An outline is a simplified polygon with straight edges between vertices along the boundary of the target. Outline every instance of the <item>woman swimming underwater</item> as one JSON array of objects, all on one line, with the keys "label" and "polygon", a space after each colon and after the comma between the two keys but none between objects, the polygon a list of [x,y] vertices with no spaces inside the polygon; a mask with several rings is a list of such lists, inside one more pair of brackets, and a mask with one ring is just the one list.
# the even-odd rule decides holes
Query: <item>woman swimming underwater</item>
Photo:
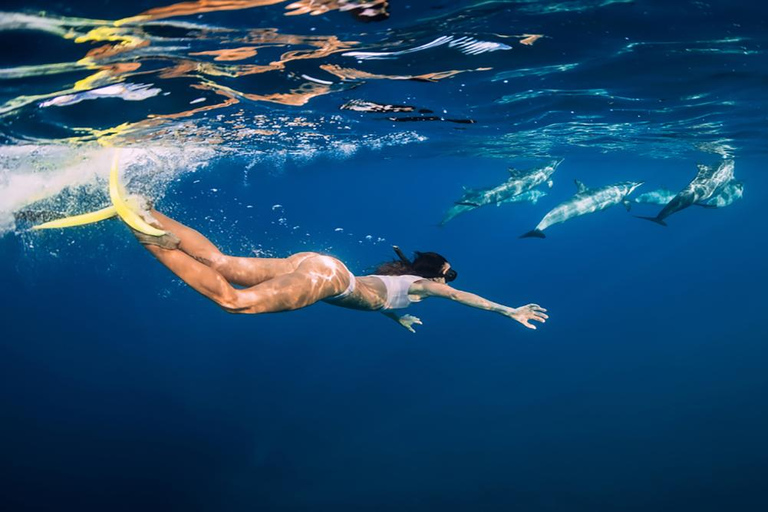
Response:
[{"label": "woman swimming underwater", "polygon": [[537,329],[530,321],[544,322],[548,317],[545,309],[535,304],[514,308],[495,303],[477,295],[455,289],[447,284],[458,276],[445,258],[435,253],[418,253],[412,262],[395,246],[400,260],[379,265],[374,275],[354,276],[340,260],[313,252],[303,252],[284,258],[237,257],[226,255],[200,233],[152,209],[147,220],[168,233],[159,238],[134,231],[136,236],[149,252],[191,287],[229,312],[256,314],[296,310],[321,301],[337,306],[368,311],[380,311],[414,333],[413,324],[422,324],[419,319],[411,315],[399,316],[393,312],[429,297],[447,298],[464,305],[498,313],[513,319],[532,329]]}]

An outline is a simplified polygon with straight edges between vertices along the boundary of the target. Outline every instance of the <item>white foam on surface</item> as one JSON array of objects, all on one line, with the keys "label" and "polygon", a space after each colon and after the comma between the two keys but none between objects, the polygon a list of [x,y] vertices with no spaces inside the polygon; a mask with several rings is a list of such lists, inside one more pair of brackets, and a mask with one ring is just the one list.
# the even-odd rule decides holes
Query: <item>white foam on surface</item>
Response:
[{"label": "white foam on surface", "polygon": [[[0,236],[17,228],[13,214],[38,202],[42,209],[56,208],[56,213],[71,215],[85,212],[107,206],[106,189],[108,176],[116,149],[100,147],[75,147],[60,145],[18,145],[0,147]],[[213,149],[203,147],[154,147],[136,148],[128,147],[120,150],[120,164],[121,178],[131,192],[136,192],[156,198],[162,196],[169,183],[180,175],[197,170],[213,157]],[[63,203],[54,199],[64,194],[70,195],[72,200]]]}]

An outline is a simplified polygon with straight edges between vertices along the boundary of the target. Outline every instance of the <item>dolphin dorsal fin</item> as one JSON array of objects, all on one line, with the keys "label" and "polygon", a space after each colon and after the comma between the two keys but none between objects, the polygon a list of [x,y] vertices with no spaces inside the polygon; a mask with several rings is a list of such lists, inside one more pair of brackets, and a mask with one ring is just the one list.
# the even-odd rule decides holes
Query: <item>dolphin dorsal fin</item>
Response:
[{"label": "dolphin dorsal fin", "polygon": [[582,182],[578,180],[574,180],[574,182],[577,188],[577,194],[580,194],[586,191],[588,189],[587,188]]}]

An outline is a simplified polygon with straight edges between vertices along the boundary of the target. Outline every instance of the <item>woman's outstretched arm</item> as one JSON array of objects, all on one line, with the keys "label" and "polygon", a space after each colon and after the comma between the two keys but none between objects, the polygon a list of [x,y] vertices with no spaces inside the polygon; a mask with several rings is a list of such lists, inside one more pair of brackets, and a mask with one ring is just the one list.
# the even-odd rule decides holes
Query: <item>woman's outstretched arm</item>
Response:
[{"label": "woman's outstretched arm", "polygon": [[461,304],[476,308],[501,314],[517,321],[532,330],[537,327],[529,322],[533,321],[544,323],[548,317],[545,309],[536,304],[530,304],[517,308],[513,308],[493,302],[478,295],[456,289],[446,284],[425,280],[421,280],[412,284],[409,293],[425,297],[439,297],[451,299]]}]

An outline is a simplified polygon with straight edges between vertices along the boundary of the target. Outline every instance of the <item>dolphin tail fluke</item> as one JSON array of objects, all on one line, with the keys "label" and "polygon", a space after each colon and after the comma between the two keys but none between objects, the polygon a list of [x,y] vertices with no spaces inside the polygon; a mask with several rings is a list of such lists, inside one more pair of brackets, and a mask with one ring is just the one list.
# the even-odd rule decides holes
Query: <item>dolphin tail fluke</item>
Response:
[{"label": "dolphin tail fluke", "polygon": [[532,237],[539,238],[546,238],[546,237],[543,231],[538,229],[534,229],[534,230],[528,232],[520,236],[519,238],[528,238]]},{"label": "dolphin tail fluke", "polygon": [[667,225],[663,220],[656,217],[634,216],[641,219],[649,220],[658,224],[666,227]]}]

